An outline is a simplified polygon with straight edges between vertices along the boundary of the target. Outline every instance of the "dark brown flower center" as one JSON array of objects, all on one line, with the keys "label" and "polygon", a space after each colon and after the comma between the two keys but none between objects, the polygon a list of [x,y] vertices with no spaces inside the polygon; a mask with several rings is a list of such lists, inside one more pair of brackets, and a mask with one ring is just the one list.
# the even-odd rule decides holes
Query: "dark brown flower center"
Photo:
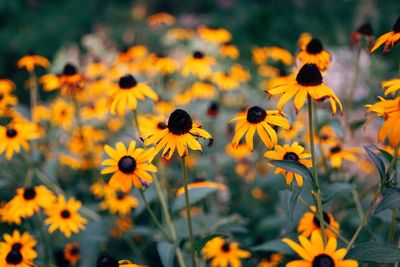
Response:
[{"label": "dark brown flower center", "polygon": [[123,200],[126,196],[126,194],[121,191],[117,191],[119,192],[116,192],[116,198],[119,200]]},{"label": "dark brown flower center", "polygon": [[214,116],[218,115],[219,111],[220,107],[219,109],[219,104],[215,101],[211,103],[207,111],[207,114],[210,116]]},{"label": "dark brown flower center", "polygon": [[35,198],[36,194],[36,192],[34,188],[32,187],[27,187],[29,188],[25,188],[24,191],[23,196],[25,200],[31,200]]},{"label": "dark brown flower center", "polygon": [[256,124],[261,122],[265,119],[267,115],[265,110],[257,106],[252,106],[247,112],[247,116],[246,118],[249,123],[251,123]]},{"label": "dark brown flower center", "polygon": [[299,156],[296,153],[292,152],[288,152],[284,155],[283,159],[288,160],[294,161],[298,161],[299,160]]},{"label": "dark brown flower center", "polygon": [[168,128],[167,127],[166,123],[162,122],[160,122],[157,124],[157,128],[161,130]]},{"label": "dark brown flower center", "polygon": [[[315,226],[320,227],[320,220],[318,218],[317,214],[314,214],[314,217],[313,222]],[[325,212],[323,212],[323,220],[328,224],[330,224],[330,219],[329,215]]]},{"label": "dark brown flower center", "polygon": [[357,32],[362,34],[364,35],[371,36],[373,34],[373,30],[371,24],[368,22],[367,22],[363,24],[358,28]]},{"label": "dark brown flower center", "polygon": [[10,138],[14,138],[17,134],[17,131],[13,128],[7,128],[6,132],[6,136]]},{"label": "dark brown flower center", "polygon": [[203,53],[199,51],[195,51],[193,54],[193,58],[197,59],[201,59],[204,58],[204,54]]},{"label": "dark brown flower center", "polygon": [[230,243],[229,242],[225,242],[221,248],[223,250],[221,251],[228,252],[230,251]]},{"label": "dark brown flower center", "polygon": [[60,215],[61,215],[62,218],[67,219],[71,217],[71,215],[70,211],[65,209],[66,210],[61,211]]},{"label": "dark brown flower center", "polygon": [[130,89],[136,86],[137,85],[137,81],[136,80],[132,75],[128,74],[126,75],[121,77],[119,81],[119,87],[122,89]]},{"label": "dark brown flower center", "polygon": [[0,93],[0,101],[3,100],[4,96],[4,94]]},{"label": "dark brown flower center", "polygon": [[341,146],[337,145],[339,146],[332,147],[330,150],[331,154],[334,154],[340,152],[342,150]]},{"label": "dark brown flower center", "polygon": [[77,69],[73,64],[69,63],[67,63],[64,67],[63,71],[63,75],[68,76],[72,76],[78,73]]},{"label": "dark brown flower center", "polygon": [[399,33],[400,33],[400,16],[399,16],[396,21],[392,29],[394,31],[392,32]]},{"label": "dark brown flower center", "polygon": [[73,255],[79,255],[80,254],[80,250],[79,247],[76,246],[74,247],[70,250],[70,254]]},{"label": "dark brown flower center", "polygon": [[130,156],[124,156],[119,160],[118,165],[119,170],[126,174],[132,173],[136,168],[136,163],[135,159]]},{"label": "dark brown flower center", "polygon": [[119,264],[117,259],[111,256],[108,255],[100,257],[97,261],[96,266],[97,267],[119,267]]},{"label": "dark brown flower center", "polygon": [[335,265],[334,261],[331,256],[324,254],[320,254],[314,258],[312,263],[312,267],[334,267]]},{"label": "dark brown flower center", "polygon": [[22,244],[18,242],[16,244],[15,242],[12,246],[11,250],[13,250],[17,251],[21,250],[22,246]]},{"label": "dark brown flower center", "polygon": [[21,263],[23,259],[21,252],[18,250],[12,250],[7,254],[6,258],[6,262],[11,265],[17,265]]},{"label": "dark brown flower center", "polygon": [[297,83],[303,86],[317,86],[321,84],[322,84],[323,80],[321,73],[317,66],[314,64],[304,64],[297,75],[296,79]]},{"label": "dark brown flower center", "polygon": [[310,54],[318,54],[323,50],[323,46],[320,40],[316,38],[314,38],[307,44],[306,49],[306,51]]},{"label": "dark brown flower center", "polygon": [[192,128],[193,124],[192,118],[190,116],[187,112],[181,109],[177,109],[173,112],[172,112],[169,118],[167,126],[170,132],[176,135],[180,135],[188,133]]}]

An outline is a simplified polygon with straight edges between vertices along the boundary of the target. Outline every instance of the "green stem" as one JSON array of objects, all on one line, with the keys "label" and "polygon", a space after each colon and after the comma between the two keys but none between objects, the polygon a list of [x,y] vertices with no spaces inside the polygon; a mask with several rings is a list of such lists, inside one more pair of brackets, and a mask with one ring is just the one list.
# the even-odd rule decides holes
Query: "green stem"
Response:
[{"label": "green stem", "polygon": [[[36,108],[38,101],[38,88],[37,77],[34,70],[33,72],[29,72],[29,76],[30,94],[30,104],[31,118],[32,122],[36,124],[36,121],[34,121],[34,112]],[[38,160],[38,144],[37,140],[32,140],[31,143],[32,147],[31,158],[32,169],[34,167]],[[28,186],[30,186],[32,181],[27,181],[29,183]]]},{"label": "green stem", "polygon": [[[177,237],[176,230],[173,224],[169,211],[167,202],[162,191],[161,185],[157,175],[155,173],[153,176],[156,190],[158,197],[161,203],[162,208],[164,217],[173,241],[175,244],[177,241]],[[176,254],[178,261],[180,267],[186,267],[184,261],[181,249],[178,246],[176,249]]]},{"label": "green stem", "polygon": [[[397,228],[398,223],[397,218],[399,212],[398,208],[393,208],[392,210],[392,214],[391,223],[389,228],[388,239],[387,243],[390,244],[392,244],[394,240]],[[396,187],[398,178],[397,176],[398,174],[397,166],[397,162],[399,146],[396,146],[394,150],[394,152],[393,159],[391,164],[393,167],[393,183]]]},{"label": "green stem", "polygon": [[355,233],[348,244],[346,249],[348,250],[351,249],[354,243],[361,231],[363,227],[366,223],[368,218],[374,207],[380,195],[380,186],[378,186],[378,189],[375,194],[369,206],[362,219],[360,224],[357,229]]},{"label": "green stem", "polygon": [[138,120],[138,116],[136,108],[134,111],[133,109],[134,120],[137,130],[140,140],[141,139],[143,138],[141,133],[139,124]]},{"label": "green stem", "polygon": [[168,234],[164,231],[163,227],[159,221],[158,220],[156,216],[150,206],[149,203],[146,198],[143,190],[139,190],[140,193],[143,201],[144,201],[145,206],[153,221],[164,237],[167,240],[171,242],[172,241]]},{"label": "green stem", "polygon": [[357,212],[358,212],[360,219],[362,219],[364,215],[364,212],[363,212],[361,204],[359,195],[356,189],[353,188],[351,191],[352,191],[352,194],[356,208]]},{"label": "green stem", "polygon": [[43,251],[45,266],[51,266],[52,264],[51,255],[51,251],[50,244],[45,231],[44,228],[43,219],[40,212],[35,216],[34,215],[34,219],[37,229],[39,229],[39,233],[42,243]]},{"label": "green stem", "polygon": [[181,156],[181,162],[182,174],[184,182],[185,199],[186,207],[187,222],[188,224],[189,236],[190,246],[192,254],[192,266],[194,267],[196,266],[195,257],[194,245],[193,232],[191,214],[190,207],[190,203],[188,185],[188,180],[186,166],[185,158]]},{"label": "green stem", "polygon": [[310,95],[308,95],[308,111],[309,127],[310,145],[312,160],[312,166],[314,179],[313,182],[313,194],[316,204],[317,212],[320,224],[321,233],[324,244],[326,244],[327,239],[326,238],[326,234],[325,232],[323,211],[322,200],[318,176],[317,168],[316,163],[316,159],[314,145],[314,137],[313,114],[313,104],[312,99]]}]

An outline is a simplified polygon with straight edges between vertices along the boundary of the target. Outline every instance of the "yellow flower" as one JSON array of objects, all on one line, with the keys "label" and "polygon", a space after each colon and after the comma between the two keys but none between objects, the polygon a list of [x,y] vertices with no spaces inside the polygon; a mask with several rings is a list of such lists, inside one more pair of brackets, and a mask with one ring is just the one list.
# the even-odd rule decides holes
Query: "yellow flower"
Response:
[{"label": "yellow flower", "polygon": [[295,80],[287,84],[276,87],[268,91],[269,94],[274,95],[282,95],[279,100],[277,104],[278,110],[282,110],[283,106],[292,98],[294,97],[294,106],[297,113],[303,106],[306,100],[308,95],[317,102],[321,102],[328,98],[329,98],[333,114],[335,114],[337,110],[337,104],[342,112],[342,105],[340,101],[334,92],[328,87],[323,83],[323,79],[319,69],[315,64],[304,64],[300,69],[297,75]]},{"label": "yellow flower", "polygon": [[100,61],[101,60],[97,60],[93,62],[88,64],[85,70],[85,76],[90,79],[95,79],[100,77],[106,72],[108,67],[107,66],[105,63]]},{"label": "yellow flower", "polygon": [[128,260],[122,260],[118,261],[115,257],[108,255],[104,255],[98,259],[96,263],[96,267],[111,267],[109,266],[116,267],[147,267],[149,266],[135,264]]},{"label": "yellow flower", "polygon": [[331,60],[331,55],[328,51],[324,50],[323,46],[320,40],[316,38],[313,38],[312,40],[307,43],[306,47],[297,54],[296,58],[299,59],[302,64],[302,65],[307,64],[314,64],[318,66],[318,67],[321,71],[325,70],[329,67]]},{"label": "yellow flower", "polygon": [[69,129],[73,125],[75,109],[73,105],[65,101],[60,98],[57,98],[51,105],[50,107],[52,112],[51,113],[51,120],[50,118],[51,123],[55,126],[60,126],[64,128],[65,129]]},{"label": "yellow flower", "polygon": [[239,248],[239,244],[236,242],[230,242],[223,239],[224,238],[216,237],[206,243],[206,244],[202,250],[202,252],[206,260],[211,260],[211,267],[224,267],[228,266],[235,267],[242,267],[241,259],[249,258],[251,254],[247,250],[243,250]]},{"label": "yellow flower", "polygon": [[58,229],[60,231],[68,238],[71,237],[71,233],[78,233],[79,231],[84,229],[87,222],[86,218],[81,217],[78,212],[81,207],[81,202],[76,200],[72,197],[66,200],[64,196],[60,194],[55,202],[46,209],[45,212],[48,217],[44,222],[47,225],[49,225],[48,232],[52,233]]},{"label": "yellow flower", "polygon": [[2,94],[11,93],[15,88],[15,83],[12,81],[8,79],[0,78],[0,93]]},{"label": "yellow flower", "polygon": [[212,43],[220,44],[229,42],[232,38],[232,37],[231,33],[227,30],[223,28],[210,28],[203,25],[199,27],[198,27],[197,31],[198,31],[200,38],[207,42]]},{"label": "yellow flower", "polygon": [[361,153],[361,149],[357,148],[348,148],[344,149],[341,144],[337,144],[330,148],[328,155],[332,168],[340,168],[342,165],[342,160],[345,159],[349,161],[356,162],[357,160],[357,155]]},{"label": "yellow flower", "polygon": [[370,52],[372,53],[384,44],[384,45],[383,53],[386,53],[390,51],[400,40],[400,17],[398,17],[393,27],[392,26],[392,31],[386,33],[379,37],[376,41],[374,45],[371,49]]},{"label": "yellow flower", "polygon": [[303,267],[320,266],[353,267],[358,267],[358,262],[354,260],[344,260],[347,250],[343,248],[341,249],[337,249],[337,241],[335,237],[330,237],[326,245],[324,245],[320,232],[314,231],[311,235],[311,239],[309,240],[302,236],[298,237],[300,244],[297,243],[285,237],[282,241],[292,248],[303,260],[295,260],[290,262],[285,265],[288,267]]},{"label": "yellow flower", "polygon": [[[78,71],[77,67],[71,63],[68,63],[64,66],[62,74],[59,77],[59,89],[63,95],[73,95],[79,92],[83,87],[84,78],[83,77]],[[55,85],[55,81],[50,81],[53,82]]]},{"label": "yellow flower", "polygon": [[7,114],[10,109],[11,108],[16,105],[17,105],[18,101],[18,99],[14,96],[10,94],[10,93],[6,91],[2,92],[0,88],[0,116],[3,116]]},{"label": "yellow flower", "polygon": [[[319,231],[319,233],[321,233],[320,228],[320,222],[316,213],[316,209],[315,206],[310,206],[311,211],[304,213],[298,224],[297,230],[299,234],[307,238],[315,231]],[[333,215],[329,213],[323,212],[323,216],[325,223],[326,223],[338,232],[340,227],[339,223],[335,221]],[[334,232],[325,227],[325,232],[327,237],[334,237],[336,236]]]},{"label": "yellow flower", "polygon": [[156,112],[162,115],[168,115],[174,111],[175,109],[175,105],[168,101],[160,101],[162,100],[155,102],[155,106],[154,108]]},{"label": "yellow flower", "polygon": [[4,242],[0,242],[0,266],[5,267],[29,267],[34,266],[33,263],[34,259],[37,257],[37,253],[34,249],[37,243],[33,236],[26,232],[22,234],[18,231],[14,229],[12,235],[6,234],[3,235]]},{"label": "yellow flower", "polygon": [[80,247],[78,243],[74,242],[75,243],[69,243],[65,246],[64,251],[64,259],[68,261],[69,264],[74,265],[80,260]]},{"label": "yellow flower", "polygon": [[163,116],[146,115],[142,115],[138,117],[138,118],[139,127],[142,137],[146,139],[147,138],[155,133],[159,131],[161,131],[167,128],[167,119]]},{"label": "yellow flower", "polygon": [[167,26],[174,24],[176,20],[175,17],[166,12],[159,12],[148,17],[147,22],[150,27],[154,27]]},{"label": "yellow flower", "polygon": [[219,48],[219,52],[221,56],[226,57],[228,57],[234,60],[238,59],[240,55],[240,53],[237,47],[234,45],[230,43],[225,43]]},{"label": "yellow flower", "polygon": [[215,64],[215,59],[211,57],[205,55],[201,52],[200,51],[196,51],[190,56],[186,57],[182,71],[182,76],[186,77],[190,75],[191,74],[199,78],[200,79],[204,79],[210,77],[212,73],[212,68],[211,66]]},{"label": "yellow flower", "polygon": [[168,120],[167,128],[161,131],[156,132],[145,140],[144,144],[147,146],[153,144],[157,144],[155,149],[156,153],[160,152],[163,148],[162,156],[169,160],[177,149],[179,156],[183,157],[188,155],[188,148],[195,150],[201,151],[202,147],[197,138],[212,139],[211,135],[206,131],[197,123],[192,121],[192,119],[188,113],[180,108],[172,112]]},{"label": "yellow flower", "polygon": [[386,98],[389,94],[396,95],[397,91],[400,90],[400,78],[396,78],[398,79],[394,79],[382,82],[381,85],[385,90],[384,94]]},{"label": "yellow flower", "polygon": [[128,74],[121,77],[118,84],[112,87],[111,95],[108,101],[109,106],[111,114],[116,115],[123,116],[126,111],[131,111],[136,110],[137,106],[137,100],[141,100],[144,101],[146,96],[147,97],[155,101],[159,99],[157,95],[147,84],[137,82],[135,78],[132,75]]},{"label": "yellow flower", "polygon": [[289,129],[285,129],[281,128],[278,133],[278,135],[282,137],[284,140],[284,141],[288,142],[294,139],[299,137],[300,135],[301,130],[303,129],[304,123],[302,116],[297,116],[296,120]]},{"label": "yellow flower", "polygon": [[11,200],[7,204],[9,208],[8,211],[9,215],[13,218],[17,218],[16,223],[19,224],[20,218],[26,218],[31,217],[41,208],[46,208],[51,205],[56,199],[55,195],[48,189],[44,186],[40,185],[39,186],[23,188],[18,188],[17,191],[16,196]]},{"label": "yellow flower", "polygon": [[170,40],[174,40],[183,41],[192,39],[194,35],[194,33],[191,29],[179,28],[170,28],[166,33],[166,38]]},{"label": "yellow flower", "polygon": [[17,63],[18,68],[24,68],[29,72],[33,72],[36,66],[40,66],[44,68],[48,68],[50,66],[50,62],[44,57],[39,55],[32,54],[28,54],[20,59]]},{"label": "yellow flower", "polygon": [[[204,180],[206,179],[196,179],[193,182],[188,184],[188,188],[189,190],[193,189],[202,188],[215,188],[222,191],[226,191],[226,185],[220,183]],[[176,191],[176,196],[179,196],[184,194],[184,189],[185,188],[181,187]]]},{"label": "yellow flower", "polygon": [[226,72],[218,71],[214,73],[211,80],[216,84],[217,84],[220,89],[226,91],[231,91],[239,88],[239,82],[230,72]]},{"label": "yellow flower", "polygon": [[293,58],[292,54],[288,51],[282,48],[278,47],[256,47],[252,49],[252,56],[253,62],[254,62],[259,65],[261,65],[265,64],[268,60],[268,59],[272,59],[274,61],[281,62],[285,65],[291,65],[293,62]]},{"label": "yellow flower", "polygon": [[29,151],[30,147],[28,141],[36,139],[40,137],[40,134],[36,125],[32,123],[18,120],[18,121],[12,122],[6,126],[0,126],[0,155],[6,151],[6,158],[7,160],[11,159],[14,153],[19,153],[22,147],[25,151]]},{"label": "yellow flower", "polygon": [[245,140],[250,150],[253,150],[253,138],[256,131],[264,144],[269,148],[272,148],[278,141],[278,137],[276,132],[273,128],[273,126],[277,126],[282,127],[286,129],[290,129],[290,124],[279,112],[271,110],[267,111],[257,106],[253,106],[246,111],[248,112],[242,112],[233,118],[230,122],[237,121],[235,129],[235,133],[234,137],[232,141],[232,145],[234,148],[238,146],[241,139],[245,134]]},{"label": "yellow flower", "polygon": [[152,68],[158,73],[162,74],[163,75],[170,75],[176,72],[178,65],[175,59],[166,56],[162,54],[158,53],[159,54],[155,54],[151,55],[150,60]]},{"label": "yellow flower", "polygon": [[190,87],[189,91],[193,99],[209,100],[213,99],[216,95],[217,92],[215,86],[210,82],[197,81]]},{"label": "yellow flower", "polygon": [[237,160],[241,160],[247,158],[251,153],[252,152],[246,143],[240,143],[235,147],[231,144],[233,143],[229,143],[226,147],[225,152],[232,157]]},{"label": "yellow flower", "polygon": [[100,207],[103,209],[108,209],[111,213],[115,214],[124,215],[128,215],[131,213],[132,209],[138,207],[139,203],[139,201],[134,197],[128,193],[127,193],[117,190],[113,189],[115,190],[111,190],[105,194],[105,199],[101,202]]},{"label": "yellow flower", "polygon": [[310,34],[306,32],[302,32],[299,37],[297,43],[297,47],[298,45],[299,50],[305,50],[307,46],[308,43],[313,39],[311,34]]},{"label": "yellow flower", "polygon": [[120,189],[124,192],[128,192],[131,188],[132,184],[139,189],[151,183],[153,179],[151,175],[147,172],[157,172],[157,168],[152,164],[150,163],[154,155],[154,149],[148,149],[136,148],[136,141],[131,141],[127,149],[122,142],[118,142],[115,149],[107,145],[104,148],[106,152],[111,158],[105,160],[100,164],[108,166],[100,172],[102,174],[106,174],[113,173],[109,183],[112,187]]},{"label": "yellow flower", "polygon": [[241,64],[236,63],[235,65],[234,63],[230,69],[230,71],[231,75],[236,78],[239,82],[246,82],[250,80],[251,76],[248,70],[244,68]]},{"label": "yellow flower", "polygon": [[[299,162],[307,167],[311,167],[312,165],[310,158],[312,154],[304,153],[304,147],[300,146],[297,142],[293,142],[290,146],[286,144],[284,146],[276,145],[275,144],[274,151],[268,151],[263,155],[269,159],[278,160],[289,160]],[[292,182],[293,178],[295,178],[297,183],[300,188],[303,184],[303,177],[300,175],[291,171],[288,171],[278,167],[275,170],[275,174],[280,173],[286,176],[286,182],[289,186]]]},{"label": "yellow flower", "polygon": [[42,85],[45,91],[51,91],[55,90],[60,87],[61,87],[61,83],[60,79],[57,75],[53,74],[47,74],[40,77],[39,81]]},{"label": "yellow flower", "polygon": [[261,262],[256,266],[259,267],[277,267],[282,260],[283,259],[283,255],[279,253],[273,253],[270,257],[270,259],[265,259],[261,260]]}]

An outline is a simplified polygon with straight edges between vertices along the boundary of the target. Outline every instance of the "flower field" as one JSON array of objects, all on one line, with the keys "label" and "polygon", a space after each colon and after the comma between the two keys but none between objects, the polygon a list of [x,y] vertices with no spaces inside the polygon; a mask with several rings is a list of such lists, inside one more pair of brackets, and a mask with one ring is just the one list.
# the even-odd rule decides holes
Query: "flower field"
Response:
[{"label": "flower field", "polygon": [[52,58],[31,50],[25,51],[14,65],[17,69],[11,77],[0,77],[0,267],[65,267],[69,266],[124,267],[208,267],[325,267],[398,266],[400,259],[400,233],[398,228],[400,203],[398,180],[400,176],[400,17],[387,16],[392,25],[379,32],[376,20],[362,20],[345,38],[346,45],[332,45],[306,28],[296,34],[296,41],[279,46],[272,43],[239,45],[237,36],[222,21],[216,25],[203,21],[190,24],[168,12],[147,13],[146,4],[138,3],[131,10],[136,35],[125,34],[123,43],[115,40],[110,32],[123,30],[96,28],[77,44],[63,46]]}]

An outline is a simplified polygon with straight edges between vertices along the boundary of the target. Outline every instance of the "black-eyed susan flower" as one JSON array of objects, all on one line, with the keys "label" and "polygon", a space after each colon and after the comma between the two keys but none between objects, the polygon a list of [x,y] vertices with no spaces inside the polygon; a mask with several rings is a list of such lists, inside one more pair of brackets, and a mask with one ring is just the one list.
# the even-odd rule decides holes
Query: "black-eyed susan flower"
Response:
[{"label": "black-eyed susan flower", "polygon": [[400,40],[400,17],[398,17],[395,23],[392,28],[392,31],[386,33],[379,37],[376,41],[374,45],[371,49],[370,52],[372,53],[378,49],[378,48],[384,44],[383,53],[386,53],[390,51]]},{"label": "black-eyed susan flower", "polygon": [[71,63],[67,63],[64,67],[61,75],[59,75],[59,90],[60,90],[62,94],[69,95],[73,95],[75,94],[83,88],[84,77],[79,73],[78,69],[75,65]]},{"label": "black-eyed susan flower", "polygon": [[39,66],[45,68],[45,69],[49,67],[50,65],[50,63],[48,59],[42,56],[31,53],[30,53],[21,58],[17,63],[18,68],[24,68],[29,72],[33,72],[36,66]]},{"label": "black-eyed susan flower", "polygon": [[45,91],[52,91],[57,89],[61,87],[61,82],[59,77],[55,74],[47,74],[40,77],[39,81]]},{"label": "black-eyed susan flower", "polygon": [[208,117],[214,118],[218,116],[219,115],[220,109],[218,102],[212,101],[209,105],[206,113]]},{"label": "black-eyed susan flower", "polygon": [[169,75],[170,75],[176,72],[178,68],[178,64],[174,58],[168,57],[161,53],[157,53],[150,56],[150,61],[153,67],[156,72],[156,74]]},{"label": "black-eyed susan flower", "polygon": [[76,200],[72,197],[66,200],[64,196],[60,195],[55,202],[46,209],[45,212],[48,217],[45,219],[44,223],[50,227],[48,229],[49,233],[54,233],[57,229],[61,232],[67,237],[71,237],[72,233],[78,233],[79,231],[84,229],[88,221],[79,214],[79,210],[82,206],[81,202]]},{"label": "black-eyed susan flower", "polygon": [[128,260],[122,260],[118,261],[115,257],[109,255],[105,255],[98,258],[98,259],[96,263],[96,267],[146,267],[145,265],[141,265],[135,264]]},{"label": "black-eyed susan flower", "polygon": [[285,129],[281,128],[279,130],[278,135],[283,138],[284,141],[288,142],[294,139],[299,137],[301,134],[302,129],[303,131],[304,125],[304,116],[297,116],[296,119],[289,129]]},{"label": "black-eyed susan flower", "polygon": [[147,18],[147,22],[150,27],[154,27],[169,26],[175,23],[176,21],[175,17],[170,14],[166,12],[161,12],[151,15]]},{"label": "black-eyed susan flower", "polygon": [[7,160],[11,159],[14,153],[19,153],[21,150],[21,146],[25,151],[29,151],[30,147],[28,141],[40,138],[40,134],[36,125],[32,123],[25,121],[21,121],[19,120],[15,122],[12,122],[6,126],[0,126],[0,155],[5,152]]},{"label": "black-eyed susan flower", "polygon": [[213,83],[215,83],[221,90],[226,91],[231,91],[237,89],[238,89],[239,85],[240,85],[238,80],[231,74],[233,73],[227,72],[218,71],[213,74],[211,79]]},{"label": "black-eyed susan flower", "polygon": [[18,231],[14,229],[12,235],[8,234],[4,234],[3,237],[4,241],[0,243],[0,266],[5,267],[29,267],[34,266],[33,263],[34,259],[37,257],[37,253],[34,249],[37,243],[33,236],[26,232],[22,234]]},{"label": "black-eyed susan flower", "polygon": [[14,82],[8,79],[2,78],[0,78],[0,92],[4,94],[5,93],[11,93],[15,88],[16,87]]},{"label": "black-eyed susan flower", "polygon": [[[226,185],[219,183],[211,181],[208,181],[204,179],[198,179],[200,178],[196,179],[192,182],[188,184],[188,188],[189,190],[193,189],[202,188],[213,188],[223,191],[227,190],[226,189]],[[176,196],[179,196],[184,194],[184,188],[182,187],[176,191]]]},{"label": "black-eyed susan flower", "polygon": [[297,41],[297,46],[299,50],[305,50],[307,45],[313,38],[311,34],[306,32],[302,32],[304,33],[301,33]]},{"label": "black-eyed susan flower", "polygon": [[342,112],[342,105],[339,99],[333,91],[323,83],[323,79],[320,71],[316,64],[304,64],[300,69],[297,75],[295,80],[290,83],[276,87],[268,91],[269,94],[273,95],[282,95],[279,100],[277,104],[278,110],[282,110],[285,104],[292,98],[294,98],[294,107],[297,112],[302,108],[306,100],[308,95],[317,102],[321,102],[329,98],[331,106],[332,112],[334,115],[337,110],[337,104]]},{"label": "black-eyed susan flower", "polygon": [[283,64],[288,66],[292,64],[293,60],[293,57],[291,53],[285,49],[278,47],[256,47],[252,49],[252,58],[255,63],[259,65],[261,65],[266,64],[269,59],[276,62],[282,62]]},{"label": "black-eyed susan flower", "polygon": [[74,120],[75,108],[73,104],[66,101],[60,98],[57,98],[56,100],[52,102],[50,106],[51,112],[51,116],[50,121],[52,125],[56,126],[60,126],[64,128],[65,129],[69,129],[72,127]]},{"label": "black-eyed susan flower", "polygon": [[200,38],[207,42],[212,43],[220,44],[229,42],[232,38],[232,37],[231,33],[227,30],[223,28],[219,28],[207,27],[203,25],[201,25],[197,30],[199,34]]},{"label": "black-eyed susan flower", "polygon": [[111,95],[108,101],[111,114],[116,115],[123,116],[126,111],[132,111],[136,110],[138,100],[144,101],[146,97],[151,99],[154,101],[158,100],[158,95],[147,84],[142,82],[138,82],[132,75],[128,74],[121,77],[118,84],[112,87]]},{"label": "black-eyed susan flower", "polygon": [[233,146],[232,143],[230,143],[226,146],[225,151],[228,155],[237,160],[241,160],[246,158],[250,155],[252,151],[249,147],[245,142],[240,142],[237,146]]},{"label": "black-eyed susan flower", "polygon": [[262,259],[258,265],[256,266],[259,267],[277,267],[281,261],[282,261],[284,256],[282,254],[278,253],[274,253],[268,258],[270,259]]},{"label": "black-eyed susan flower", "polygon": [[230,71],[231,75],[236,78],[239,82],[245,82],[249,81],[251,77],[250,73],[243,65],[236,63],[232,65],[229,71]]},{"label": "black-eyed susan flower", "polygon": [[146,138],[150,136],[159,131],[161,131],[167,128],[167,120],[164,116],[160,115],[159,116],[151,115],[140,115],[138,118],[138,122],[142,137]]},{"label": "black-eyed susan flower", "polygon": [[321,71],[325,70],[329,67],[331,60],[331,55],[328,51],[324,50],[322,43],[319,39],[315,38],[312,39],[312,40],[307,43],[306,47],[297,54],[296,57],[300,61],[302,65],[307,64],[315,64]]},{"label": "black-eyed susan flower", "polygon": [[282,241],[292,248],[302,259],[292,261],[286,264],[287,267],[311,267],[315,266],[334,267],[358,267],[358,262],[354,260],[344,260],[347,250],[343,248],[337,250],[337,241],[335,237],[330,237],[326,245],[324,245],[320,232],[314,231],[312,234],[310,239],[308,239],[303,236],[298,237],[300,244],[297,243],[285,237]]},{"label": "black-eyed susan flower", "polygon": [[400,78],[396,78],[398,79],[392,79],[387,81],[383,81],[381,84],[381,85],[385,90],[384,94],[386,98],[389,94],[396,95],[397,91],[399,91],[400,89]]},{"label": "black-eyed susan flower", "polygon": [[193,99],[205,100],[209,100],[213,99],[216,95],[217,91],[214,84],[210,82],[206,81],[197,81],[190,87],[189,91]]},{"label": "black-eyed susan flower", "polygon": [[234,137],[232,141],[232,146],[237,147],[242,137],[245,136],[245,140],[250,150],[253,150],[253,138],[256,131],[262,141],[268,148],[272,148],[278,141],[278,137],[276,132],[273,126],[278,126],[286,129],[290,129],[290,125],[286,118],[283,117],[279,112],[272,110],[265,110],[258,106],[254,106],[250,108],[245,112],[241,112],[230,121],[231,122],[236,121],[237,123],[235,127],[235,133]]},{"label": "black-eyed susan flower", "polygon": [[0,116],[2,116],[7,115],[7,114],[13,106],[17,105],[18,101],[17,97],[14,96],[10,93],[8,93],[5,91],[2,92],[0,88]]},{"label": "black-eyed susan flower", "polygon": [[157,113],[161,115],[165,115],[166,116],[172,113],[176,108],[174,104],[173,104],[169,101],[164,100],[160,100],[156,102],[154,108]]},{"label": "black-eyed susan flower", "polygon": [[46,186],[40,185],[39,186],[22,188],[18,188],[15,197],[8,202],[9,208],[8,212],[9,212],[11,217],[26,218],[33,216],[40,208],[46,208],[50,206],[54,202],[56,198],[54,194]]},{"label": "black-eyed susan flower", "polygon": [[224,43],[219,49],[219,53],[221,56],[230,58],[234,60],[238,59],[240,55],[239,49],[234,45],[230,43]]},{"label": "black-eyed susan flower", "polygon": [[200,138],[209,139],[213,138],[206,130],[202,129],[200,125],[192,120],[191,116],[185,111],[181,109],[176,109],[170,116],[167,124],[167,128],[152,135],[144,141],[146,146],[153,144],[156,144],[155,152],[158,153],[163,149],[162,154],[166,159],[170,159],[175,151],[176,149],[180,157],[188,156],[188,149],[201,151],[202,149],[201,145],[197,139]]},{"label": "black-eyed susan flower", "polygon": [[154,149],[148,149],[136,148],[136,141],[131,141],[128,148],[121,142],[118,142],[115,149],[107,145],[103,148],[110,157],[111,158],[105,160],[100,164],[102,165],[108,166],[101,171],[101,174],[106,174],[113,173],[109,183],[112,187],[121,189],[124,192],[129,192],[133,184],[137,188],[139,189],[151,183],[154,180],[149,172],[156,172],[157,168],[151,163],[154,155]]},{"label": "black-eyed susan flower", "polygon": [[[307,153],[304,153],[304,147],[300,146],[296,141],[290,145],[286,144],[283,146],[275,145],[274,150],[268,151],[263,155],[269,159],[278,160],[289,160],[299,162],[307,167],[311,167],[312,165],[310,158],[311,158],[311,154]],[[303,177],[296,173],[277,167],[275,170],[275,174],[280,173],[286,176],[286,182],[289,186],[291,184],[294,178],[295,178],[298,186],[301,187],[303,184]]]},{"label": "black-eyed susan flower", "polygon": [[339,143],[329,148],[328,155],[332,169],[333,168],[339,168],[342,166],[342,162],[343,160],[347,160],[352,162],[356,162],[358,157],[357,156],[362,152],[361,149],[357,148],[343,148],[342,144]]},{"label": "black-eyed susan flower", "polygon": [[200,79],[204,79],[210,77],[212,73],[212,67],[215,63],[215,59],[213,57],[207,56],[203,53],[199,51],[195,51],[191,56],[186,57],[183,68],[181,73],[183,77],[187,77],[191,74],[199,78]]},{"label": "black-eyed susan flower", "polygon": [[104,199],[99,206],[103,209],[108,209],[111,213],[116,214],[123,215],[127,215],[131,213],[132,209],[138,207],[139,203],[138,199],[131,195],[131,194],[117,190],[115,190],[115,189],[110,192],[106,193]]},{"label": "black-eyed susan flower", "polygon": [[236,242],[230,242],[220,237],[215,237],[206,243],[206,244],[202,250],[202,252],[206,260],[211,260],[211,266],[216,267],[224,267],[228,266],[235,267],[242,267],[241,259],[249,258],[251,254],[249,251],[245,250],[239,248],[239,244]]},{"label": "black-eyed susan flower", "polygon": [[373,42],[373,31],[372,26],[369,22],[365,22],[367,23],[362,24],[356,31],[351,34],[351,41],[353,45],[359,46],[361,45],[361,41],[362,41],[364,37],[368,45],[368,48],[372,46]]},{"label": "black-eyed susan flower", "polygon": [[167,40],[174,41],[186,41],[192,39],[195,34],[193,30],[184,28],[172,28],[168,30],[165,35]]},{"label": "black-eyed susan flower", "polygon": [[76,265],[78,261],[79,261],[81,256],[80,253],[80,247],[78,243],[76,242],[72,243],[70,243],[66,245],[63,252],[64,254],[64,259],[71,265]]},{"label": "black-eyed susan flower", "polygon": [[[317,213],[316,215],[316,210],[315,206],[310,206],[311,211],[304,213],[299,222],[298,227],[297,225],[297,230],[299,234],[307,238],[314,232],[312,231],[317,231],[321,232],[320,227],[320,223]],[[339,222],[335,221],[334,217],[331,213],[323,212],[323,218],[326,224],[330,226],[338,232],[340,228]],[[337,235],[329,229],[325,227],[325,232],[327,237],[334,237]]]},{"label": "black-eyed susan flower", "polygon": [[104,75],[107,70],[108,67],[106,63],[101,61],[97,59],[87,65],[85,69],[85,77],[87,77],[89,79],[96,79]]}]

